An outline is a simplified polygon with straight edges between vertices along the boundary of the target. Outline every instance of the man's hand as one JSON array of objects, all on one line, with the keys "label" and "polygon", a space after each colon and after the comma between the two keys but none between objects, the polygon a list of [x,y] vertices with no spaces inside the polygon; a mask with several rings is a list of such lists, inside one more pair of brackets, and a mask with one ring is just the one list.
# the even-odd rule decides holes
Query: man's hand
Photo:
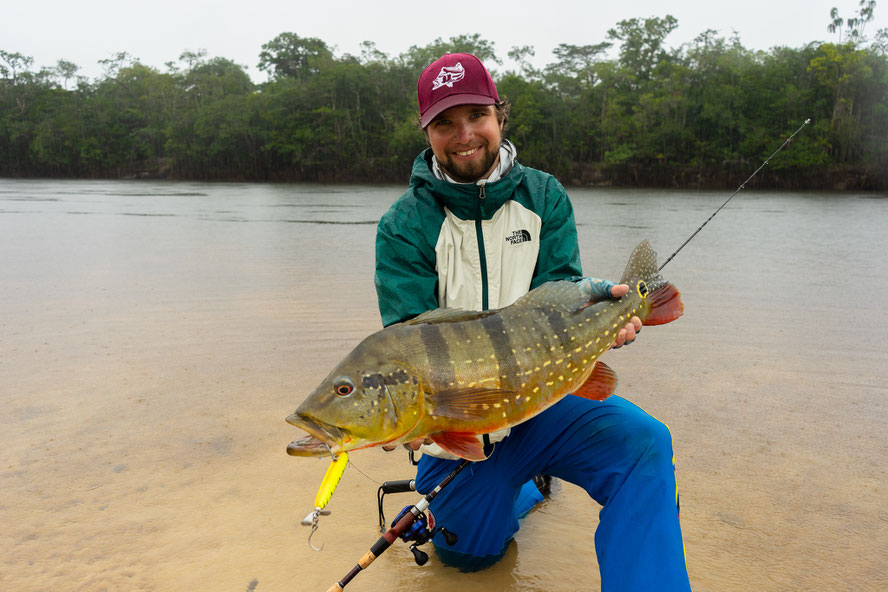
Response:
[{"label": "man's hand", "polygon": [[[423,444],[432,444],[432,441],[428,438],[419,438],[412,441],[403,444],[404,447],[410,449],[414,450],[418,450]],[[380,447],[386,451],[391,451],[395,449],[398,445],[393,444],[391,445],[384,445]]]},{"label": "man's hand", "polygon": [[[602,300],[605,298],[619,298],[628,293],[630,287],[626,284],[616,284],[610,281],[593,278],[585,278],[579,282],[580,291],[587,292],[590,300]],[[625,327],[620,330],[612,348],[616,349],[633,342],[636,338],[642,327],[642,321],[636,316],[631,318]]]}]

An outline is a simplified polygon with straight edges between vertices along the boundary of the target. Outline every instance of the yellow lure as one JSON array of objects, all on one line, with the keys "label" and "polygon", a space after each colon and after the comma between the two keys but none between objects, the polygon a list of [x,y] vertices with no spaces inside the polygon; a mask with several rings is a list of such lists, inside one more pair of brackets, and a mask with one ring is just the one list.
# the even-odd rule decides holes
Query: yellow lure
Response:
[{"label": "yellow lure", "polygon": [[348,463],[348,454],[342,451],[338,456],[330,465],[326,472],[316,496],[314,505],[317,510],[323,509],[329,501],[341,478]]}]

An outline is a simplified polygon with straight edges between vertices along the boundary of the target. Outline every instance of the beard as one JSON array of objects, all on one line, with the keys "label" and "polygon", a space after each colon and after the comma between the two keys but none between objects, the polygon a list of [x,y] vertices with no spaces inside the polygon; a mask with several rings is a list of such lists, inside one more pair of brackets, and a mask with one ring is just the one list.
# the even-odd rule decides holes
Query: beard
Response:
[{"label": "beard", "polygon": [[499,144],[493,150],[489,144],[486,144],[478,150],[482,151],[482,157],[471,162],[455,161],[448,153],[444,162],[439,159],[439,166],[454,180],[460,183],[472,183],[477,181],[489,172],[495,163],[499,155]]}]

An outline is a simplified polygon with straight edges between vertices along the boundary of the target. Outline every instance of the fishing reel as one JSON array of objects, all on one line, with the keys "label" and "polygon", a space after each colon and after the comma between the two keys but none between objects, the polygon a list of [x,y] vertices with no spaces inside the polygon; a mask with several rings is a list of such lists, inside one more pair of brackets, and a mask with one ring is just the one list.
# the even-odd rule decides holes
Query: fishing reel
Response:
[{"label": "fishing reel", "polygon": [[[406,543],[414,542],[409,547],[418,566],[422,566],[428,561],[429,555],[418,547],[432,539],[439,531],[448,545],[455,545],[458,540],[458,536],[441,526],[436,527],[435,519],[431,511],[420,512],[413,523],[398,536]],[[411,505],[404,507],[391,524],[393,528],[407,512],[409,512],[415,507]]]}]

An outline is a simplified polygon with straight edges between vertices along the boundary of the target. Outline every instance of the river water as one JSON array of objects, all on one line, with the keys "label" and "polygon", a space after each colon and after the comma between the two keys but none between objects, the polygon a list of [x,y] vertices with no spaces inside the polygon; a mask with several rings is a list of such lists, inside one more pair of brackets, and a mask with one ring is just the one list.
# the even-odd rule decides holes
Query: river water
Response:
[{"label": "river water", "polygon": [[[328,461],[288,457],[284,447],[302,434],[283,420],[361,338],[380,327],[372,280],[374,224],[402,188],[393,186],[263,185],[154,182],[0,181],[0,549],[0,589],[22,591],[325,590],[343,576],[377,538],[376,488],[381,481],[413,476],[404,452],[357,451],[313,540],[325,546],[320,554],[310,550],[301,520],[309,511]],[[814,194],[743,191],[663,272],[683,293],[686,313],[678,322],[645,330],[636,344],[605,356],[621,378],[619,391],[671,426],[674,439],[686,553],[694,590],[888,590],[888,296],[888,195]],[[509,591],[536,592],[598,588],[593,538],[599,507],[575,486],[566,484],[527,518],[503,562],[486,571],[464,575],[433,560],[419,568],[400,542],[351,583],[348,590]],[[727,192],[572,190],[586,273],[617,279],[634,244],[647,237],[664,259],[725,200]],[[386,512],[391,519],[415,494],[387,497]]]}]

